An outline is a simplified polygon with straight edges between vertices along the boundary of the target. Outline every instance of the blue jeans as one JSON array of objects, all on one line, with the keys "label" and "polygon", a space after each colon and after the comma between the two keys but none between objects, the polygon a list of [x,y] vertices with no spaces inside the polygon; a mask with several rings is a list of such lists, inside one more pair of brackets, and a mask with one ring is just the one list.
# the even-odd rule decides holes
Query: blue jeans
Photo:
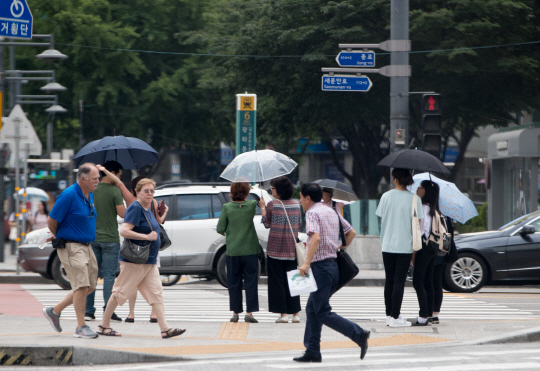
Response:
[{"label": "blue jeans", "polygon": [[336,260],[325,260],[311,263],[311,268],[317,284],[318,289],[310,294],[306,307],[307,318],[304,339],[304,345],[306,348],[306,354],[317,357],[321,355],[320,350],[320,346],[322,325],[325,325],[338,332],[346,336],[359,345],[361,335],[364,330],[358,325],[344,318],[333,312],[329,302],[331,296],[336,290],[339,279],[339,272]]},{"label": "blue jeans", "polygon": [[[120,247],[120,243],[107,243],[94,241],[91,244],[93,250],[96,257],[99,270],[99,275],[103,276],[104,282],[103,286],[104,310],[111,295],[116,276],[116,274],[118,267],[118,256]],[[95,291],[90,294],[87,297],[85,313],[90,314],[95,314],[96,308],[94,307]]]}]

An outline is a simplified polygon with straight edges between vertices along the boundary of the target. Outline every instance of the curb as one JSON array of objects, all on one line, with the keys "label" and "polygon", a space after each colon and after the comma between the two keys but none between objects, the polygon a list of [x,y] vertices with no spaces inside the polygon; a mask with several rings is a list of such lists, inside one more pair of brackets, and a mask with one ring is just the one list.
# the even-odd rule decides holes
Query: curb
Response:
[{"label": "curb", "polygon": [[47,279],[38,274],[33,274],[29,275],[27,274],[17,275],[14,273],[4,274],[0,273],[0,284],[55,284],[54,280]]},{"label": "curb", "polygon": [[0,366],[16,365],[39,366],[55,366],[113,364],[136,363],[143,363],[177,361],[183,359],[182,357],[165,356],[159,355],[125,351],[118,351],[96,348],[72,346],[73,347],[54,347],[32,346],[4,347],[0,346]]},{"label": "curb", "polygon": [[515,343],[536,342],[540,342],[540,327],[536,327],[529,329],[521,330],[500,335],[491,336],[469,341],[461,342],[460,345],[474,345],[497,344]]}]

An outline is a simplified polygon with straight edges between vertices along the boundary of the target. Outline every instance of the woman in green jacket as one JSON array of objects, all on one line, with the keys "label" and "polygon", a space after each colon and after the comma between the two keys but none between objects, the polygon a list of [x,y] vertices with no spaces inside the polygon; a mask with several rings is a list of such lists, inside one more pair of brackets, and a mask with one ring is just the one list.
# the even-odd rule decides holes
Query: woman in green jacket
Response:
[{"label": "woman in green jacket", "polygon": [[259,311],[258,296],[258,275],[259,263],[258,258],[260,247],[253,220],[258,202],[254,200],[247,200],[250,188],[249,183],[231,183],[230,196],[232,201],[224,205],[217,226],[217,232],[226,236],[226,251],[227,277],[230,305],[230,310],[234,312],[230,322],[239,322],[239,313],[243,313],[242,288],[244,284],[246,295],[246,309],[245,322],[258,323],[251,313]]}]

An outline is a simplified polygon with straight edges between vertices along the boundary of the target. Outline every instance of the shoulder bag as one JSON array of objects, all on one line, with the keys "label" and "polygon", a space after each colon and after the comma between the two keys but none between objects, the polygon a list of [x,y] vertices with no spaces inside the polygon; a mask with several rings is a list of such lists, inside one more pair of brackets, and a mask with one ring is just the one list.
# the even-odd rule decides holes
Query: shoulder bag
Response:
[{"label": "shoulder bag", "polygon": [[[132,263],[137,264],[145,264],[148,260],[149,256],[150,248],[152,241],[150,241],[144,245],[139,245],[134,243],[129,239],[125,238],[121,247],[120,251],[120,255],[127,260]],[[146,215],[143,208],[143,213],[152,231],[153,231],[151,224]]]},{"label": "shoulder bag", "polygon": [[[172,243],[165,230],[163,226],[158,222],[159,227],[159,231],[160,241],[161,242],[159,251],[162,251],[168,248]],[[156,215],[154,207],[154,203],[152,200],[152,211],[154,215]]]},{"label": "shoulder bag", "polygon": [[412,203],[412,245],[413,251],[418,251],[422,249],[422,233],[420,227],[420,223],[418,218],[417,201],[418,196],[414,193]]},{"label": "shoulder bag", "polygon": [[[337,254],[337,260],[339,275],[338,285],[336,289],[336,292],[344,286],[348,284],[352,279],[358,275],[359,271],[358,267],[350,256],[346,251],[342,249],[338,249]],[[338,212],[335,210],[338,217],[339,226],[340,230],[340,234],[342,242],[342,246],[346,247],[346,241],[343,226]]]},{"label": "shoulder bag", "polygon": [[281,200],[277,199],[275,200],[279,201],[282,205],[284,210],[287,218],[288,224],[289,224],[293,239],[295,243],[296,256],[297,260],[297,266],[300,267],[305,263],[306,257],[306,248],[303,242],[298,241],[295,236],[285,206]]}]

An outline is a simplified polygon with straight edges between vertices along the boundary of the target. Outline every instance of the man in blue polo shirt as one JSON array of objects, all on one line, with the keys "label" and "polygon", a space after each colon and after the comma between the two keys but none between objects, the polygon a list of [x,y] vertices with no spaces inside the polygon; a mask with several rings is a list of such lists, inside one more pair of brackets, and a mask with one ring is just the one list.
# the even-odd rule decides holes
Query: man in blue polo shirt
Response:
[{"label": "man in blue polo shirt", "polygon": [[77,318],[77,326],[74,337],[83,338],[95,338],[99,336],[85,324],[84,314],[86,303],[86,296],[95,290],[97,282],[98,270],[97,260],[90,244],[96,237],[96,212],[92,192],[96,189],[99,182],[99,172],[94,164],[87,163],[80,166],[77,175],[77,182],[62,192],[58,198],[48,218],[48,227],[53,236],[48,240],[53,240],[53,246],[57,247],[57,252],[69,279],[72,289],[68,295],[54,307],[43,308],[43,313],[57,332],[62,332],[59,319],[61,312],[68,306],[73,304]]}]

